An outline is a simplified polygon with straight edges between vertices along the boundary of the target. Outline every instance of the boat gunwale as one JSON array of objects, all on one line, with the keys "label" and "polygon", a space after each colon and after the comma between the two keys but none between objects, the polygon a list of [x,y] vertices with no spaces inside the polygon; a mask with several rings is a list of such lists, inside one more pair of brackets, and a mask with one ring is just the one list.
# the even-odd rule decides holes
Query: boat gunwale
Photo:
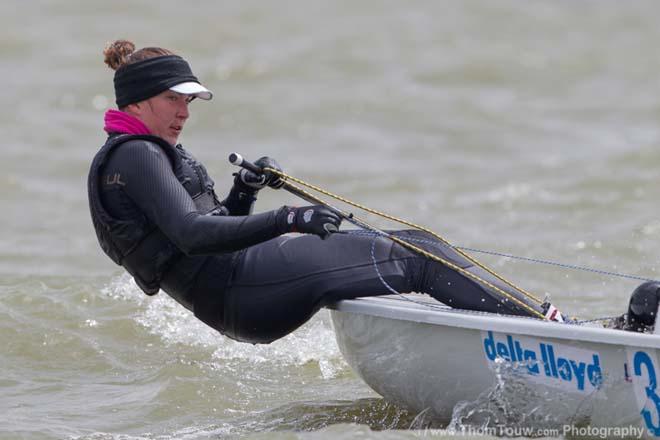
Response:
[{"label": "boat gunwale", "polygon": [[342,312],[360,314],[397,320],[486,331],[577,341],[585,341],[613,345],[622,345],[649,348],[660,348],[660,335],[644,333],[637,333],[614,329],[602,328],[576,324],[570,324],[546,321],[540,319],[454,309],[441,304],[415,300],[403,300],[409,295],[399,295],[403,297],[395,300],[396,296],[366,297],[341,301],[327,306],[332,312]]}]

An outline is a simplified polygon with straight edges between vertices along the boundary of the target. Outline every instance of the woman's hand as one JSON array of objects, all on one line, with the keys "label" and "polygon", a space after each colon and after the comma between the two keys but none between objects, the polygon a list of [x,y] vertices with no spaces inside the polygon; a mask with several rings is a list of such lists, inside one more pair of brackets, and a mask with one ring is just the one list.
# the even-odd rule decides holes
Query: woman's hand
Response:
[{"label": "woman's hand", "polygon": [[[284,184],[284,180],[277,175],[267,170],[263,175],[265,176],[265,185],[275,189],[281,188]],[[275,159],[268,157],[263,157],[254,162],[255,164],[263,169],[270,168],[281,172],[282,168]]]},{"label": "woman's hand", "polygon": [[333,233],[338,231],[342,219],[337,213],[325,206],[321,205],[313,205],[296,208],[292,207],[284,206],[278,214],[278,221],[283,232],[296,232],[319,235],[323,240]]},{"label": "woman's hand", "polygon": [[[267,186],[277,189],[281,188],[284,184],[284,180],[282,179],[276,174],[270,171],[267,171],[262,174],[256,174],[253,172],[246,169],[241,169],[236,175],[235,183],[242,184],[254,190],[260,190]],[[254,164],[262,169],[267,168],[273,169],[278,171],[282,171],[282,169],[275,159],[268,157],[263,157],[254,162]]]}]

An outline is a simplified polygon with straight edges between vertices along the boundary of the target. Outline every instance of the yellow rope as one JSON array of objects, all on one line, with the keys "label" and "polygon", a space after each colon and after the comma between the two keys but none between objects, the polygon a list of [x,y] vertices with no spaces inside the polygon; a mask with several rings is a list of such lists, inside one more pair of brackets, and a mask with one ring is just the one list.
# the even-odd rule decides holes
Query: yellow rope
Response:
[{"label": "yellow rope", "polygon": [[[430,234],[445,244],[451,246],[447,240],[429,229],[390,215],[367,207],[337,195],[278,170],[270,168],[263,169],[275,174],[287,181],[286,185],[303,194],[308,198],[320,204],[328,206],[328,203],[290,182],[292,181],[332,198],[370,213],[408,226]],[[449,261],[394,236],[388,234],[388,238],[404,247],[420,254],[430,259],[445,265],[467,277],[485,285],[494,290],[504,297],[511,300],[538,317],[545,318],[544,314],[535,309],[507,292],[489,282]],[[539,304],[543,303],[530,293],[520,288],[485,266],[470,256],[458,249],[454,248],[458,253],[477,266],[481,268],[498,279]],[[361,219],[359,221],[372,229],[377,229]],[[341,212],[347,217],[351,214]]]}]

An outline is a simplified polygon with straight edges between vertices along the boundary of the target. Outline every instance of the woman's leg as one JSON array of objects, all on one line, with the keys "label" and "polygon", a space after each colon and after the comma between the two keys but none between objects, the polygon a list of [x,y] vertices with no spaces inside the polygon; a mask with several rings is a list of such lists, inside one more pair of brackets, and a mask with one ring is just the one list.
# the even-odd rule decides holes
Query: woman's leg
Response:
[{"label": "woman's leg", "polygon": [[[503,299],[501,295],[452,269],[407,249],[386,238],[358,232],[334,234],[325,240],[310,235],[282,237],[248,248],[239,261],[224,295],[224,328],[227,335],[235,339],[255,343],[268,343],[289,333],[307,321],[323,305],[343,299],[391,294],[388,286],[398,292],[425,292],[451,307],[520,315],[530,314],[524,309]],[[452,249],[418,231],[400,231],[394,234],[478,275],[506,291],[512,290],[459,255]],[[374,267],[374,258],[379,270]]]},{"label": "woman's leg", "polygon": [[409,284],[406,260],[417,258],[409,253],[398,253],[390,240],[359,234],[340,233],[332,235],[325,240],[313,235],[285,236],[248,248],[239,260],[225,292],[224,300],[225,334],[235,339],[255,343],[268,343],[286,335],[302,325],[326,303],[341,299],[388,294],[388,290],[378,277],[374,268],[372,257],[372,247],[380,271],[386,282],[399,291],[409,291]]}]

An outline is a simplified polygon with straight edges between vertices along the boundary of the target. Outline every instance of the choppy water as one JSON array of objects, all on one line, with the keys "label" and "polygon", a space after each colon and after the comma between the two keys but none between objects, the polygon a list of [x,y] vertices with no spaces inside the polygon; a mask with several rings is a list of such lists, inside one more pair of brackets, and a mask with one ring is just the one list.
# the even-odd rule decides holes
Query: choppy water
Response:
[{"label": "choppy water", "polygon": [[[102,141],[102,112],[112,104],[112,74],[101,62],[104,43],[122,36],[142,45],[159,45],[183,53],[216,97],[211,103],[195,102],[182,142],[206,163],[221,191],[231,180],[227,152],[238,151],[251,159],[266,153],[278,158],[288,172],[374,207],[431,227],[457,244],[650,277],[658,276],[660,221],[657,204],[660,179],[660,52],[659,3],[648,1],[396,1],[200,1],[189,4],[154,0],[101,2],[8,0],[0,3],[0,75],[2,94],[0,185],[2,224],[0,235],[0,438],[97,440],[255,438],[416,438],[428,422],[381,400],[348,369],[337,348],[327,312],[321,312],[301,330],[270,346],[239,345],[210,331],[164,295],[147,299],[99,251],[88,216],[85,183],[89,161]],[[636,282],[496,258],[481,258],[523,286],[540,294],[549,293],[560,307],[584,318],[621,313]],[[271,192],[260,197],[259,210],[296,202],[289,195]]]}]

